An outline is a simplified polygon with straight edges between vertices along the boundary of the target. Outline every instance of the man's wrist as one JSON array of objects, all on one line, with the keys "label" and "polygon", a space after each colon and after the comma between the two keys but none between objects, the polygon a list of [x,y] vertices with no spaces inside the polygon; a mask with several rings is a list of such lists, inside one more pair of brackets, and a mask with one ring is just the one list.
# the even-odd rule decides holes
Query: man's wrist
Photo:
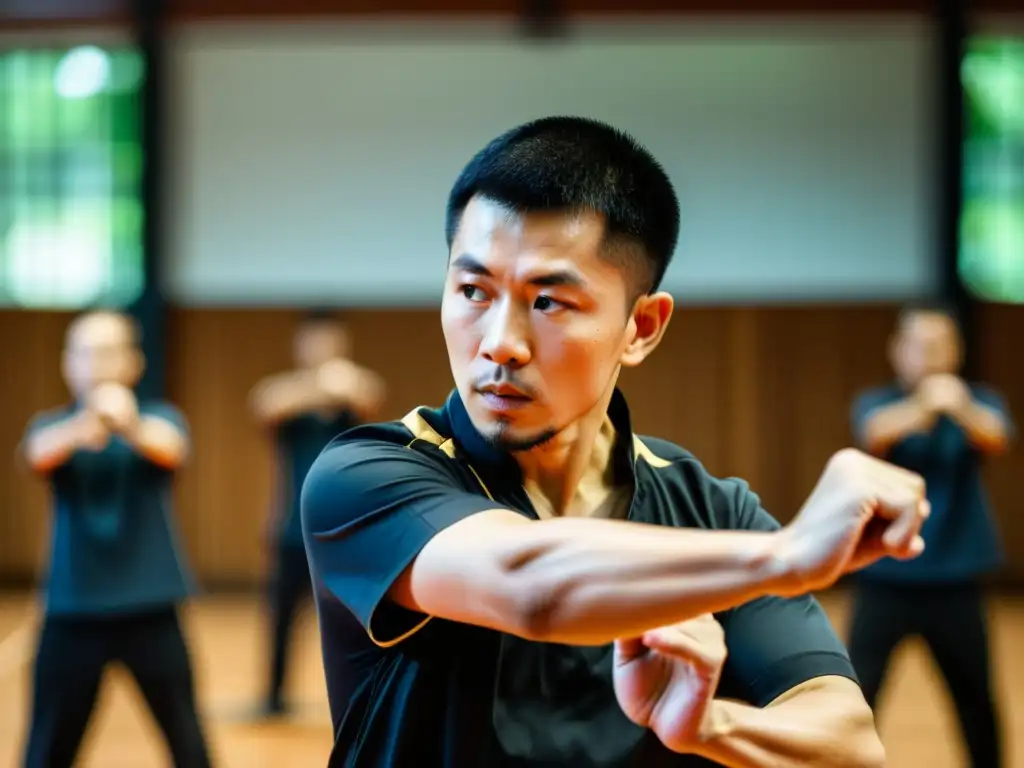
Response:
[{"label": "man's wrist", "polygon": [[789,597],[804,592],[799,572],[795,565],[797,546],[796,535],[790,525],[764,535],[760,550],[755,559],[753,566],[764,594]]},{"label": "man's wrist", "polygon": [[74,416],[67,425],[70,432],[72,448],[76,450],[87,446],[90,441],[90,420],[95,417],[87,411],[82,411]]},{"label": "man's wrist", "polygon": [[732,708],[729,702],[716,698],[709,702],[699,736],[699,742],[701,746],[710,746],[733,734],[736,722]]},{"label": "man's wrist", "polygon": [[934,406],[930,401],[918,394],[911,396],[910,403],[915,409],[916,419],[918,427],[926,426],[938,416],[940,409]]},{"label": "man's wrist", "polygon": [[139,434],[141,423],[141,417],[137,415],[123,424],[116,425],[115,431],[127,442],[132,445],[138,444]]}]

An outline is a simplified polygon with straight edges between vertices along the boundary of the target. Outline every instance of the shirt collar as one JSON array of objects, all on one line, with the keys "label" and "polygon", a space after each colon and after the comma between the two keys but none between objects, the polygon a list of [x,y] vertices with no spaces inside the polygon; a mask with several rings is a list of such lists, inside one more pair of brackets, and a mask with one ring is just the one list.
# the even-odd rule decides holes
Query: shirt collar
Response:
[{"label": "shirt collar", "polygon": [[[522,486],[521,470],[512,455],[486,439],[474,426],[457,389],[451,392],[444,407],[450,422],[456,444],[476,471],[486,474],[491,481],[506,485]],[[625,398],[617,387],[613,393],[607,413],[615,429],[617,437],[613,455],[615,483],[632,481],[634,474],[634,464],[636,459],[630,414]]]}]

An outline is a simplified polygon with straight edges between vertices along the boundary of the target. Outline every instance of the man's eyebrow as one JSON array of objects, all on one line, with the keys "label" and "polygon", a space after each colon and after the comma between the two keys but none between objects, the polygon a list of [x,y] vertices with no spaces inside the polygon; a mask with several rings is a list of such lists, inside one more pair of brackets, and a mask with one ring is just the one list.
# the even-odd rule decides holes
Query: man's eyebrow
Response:
[{"label": "man's eyebrow", "polygon": [[[584,280],[576,273],[570,270],[559,270],[537,276],[528,280],[529,284],[540,287],[555,287],[559,286],[574,287],[580,287],[584,286]],[[451,262],[451,267],[459,270],[486,277],[494,276],[479,260],[469,254],[462,254]]]},{"label": "man's eyebrow", "polygon": [[493,275],[481,262],[474,257],[468,254],[462,254],[451,262],[451,267],[460,270],[483,276],[489,277]]},{"label": "man's eyebrow", "polygon": [[561,270],[531,278],[528,282],[532,285],[543,287],[555,287],[559,286],[570,287],[581,287],[585,284],[583,280],[577,273],[567,270]]}]

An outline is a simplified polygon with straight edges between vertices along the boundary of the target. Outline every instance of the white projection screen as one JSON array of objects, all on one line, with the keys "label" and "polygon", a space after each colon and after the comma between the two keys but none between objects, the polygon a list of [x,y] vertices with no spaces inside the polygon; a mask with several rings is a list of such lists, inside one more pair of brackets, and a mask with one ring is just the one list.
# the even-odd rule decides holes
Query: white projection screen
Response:
[{"label": "white projection screen", "polygon": [[172,133],[171,254],[163,284],[172,300],[185,305],[270,305],[324,303],[359,306],[431,305],[437,303],[445,266],[444,207],[451,183],[472,154],[502,130],[539,115],[576,114],[603,119],[637,135],[663,162],[677,186],[682,204],[682,234],[665,287],[687,303],[902,300],[932,293],[935,280],[932,255],[932,43],[927,20],[887,16],[884,20],[671,22],[579,25],[566,42],[547,44],[518,40],[512,27],[479,24],[331,25],[316,27],[182,28],[172,47],[176,94]]}]

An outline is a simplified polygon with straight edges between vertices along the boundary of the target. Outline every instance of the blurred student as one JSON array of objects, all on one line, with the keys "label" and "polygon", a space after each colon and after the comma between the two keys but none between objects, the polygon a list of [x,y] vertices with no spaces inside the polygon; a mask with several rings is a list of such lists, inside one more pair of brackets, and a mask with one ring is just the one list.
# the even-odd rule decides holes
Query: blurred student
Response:
[{"label": "blurred student", "polygon": [[924,476],[932,513],[921,531],[927,545],[921,557],[911,561],[882,560],[859,575],[852,620],[849,650],[869,704],[875,706],[893,650],[906,636],[919,635],[927,643],[951,691],[973,767],[996,768],[1001,764],[1000,736],[990,668],[989,635],[981,578],[1001,565],[1003,552],[991,515],[981,475],[983,459],[1006,452],[1014,428],[1003,398],[990,388],[964,382],[959,376],[962,342],[954,316],[944,308],[923,307],[906,310],[900,317],[889,349],[897,381],[861,394],[853,408],[853,427],[857,440],[867,451]]},{"label": "blurred student", "polygon": [[268,377],[256,385],[251,396],[251,407],[259,422],[272,433],[276,451],[278,485],[270,534],[274,562],[268,597],[272,634],[272,646],[266,694],[259,715],[268,717],[287,714],[284,695],[289,643],[299,603],[311,592],[311,582],[302,533],[299,508],[301,487],[309,468],[327,444],[337,435],[376,415],[386,392],[380,377],[350,360],[351,337],[345,324],[329,313],[317,312],[309,314],[300,324],[294,338],[295,369]]},{"label": "blurred student", "polygon": [[90,312],[75,319],[68,328],[63,356],[63,374],[74,401],[32,418],[20,448],[29,466],[49,483],[53,506],[52,545],[42,627],[34,664],[31,719],[23,761],[26,768],[63,768],[73,765],[95,704],[104,670],[112,662],[121,662],[134,677],[164,737],[176,767],[203,768],[211,763],[197,713],[192,668],[176,609],[192,590],[192,579],[181,552],[171,516],[172,479],[189,454],[188,425],[174,406],[160,400],[138,402],[133,392],[144,366],[136,324],[126,316],[112,312]]}]

